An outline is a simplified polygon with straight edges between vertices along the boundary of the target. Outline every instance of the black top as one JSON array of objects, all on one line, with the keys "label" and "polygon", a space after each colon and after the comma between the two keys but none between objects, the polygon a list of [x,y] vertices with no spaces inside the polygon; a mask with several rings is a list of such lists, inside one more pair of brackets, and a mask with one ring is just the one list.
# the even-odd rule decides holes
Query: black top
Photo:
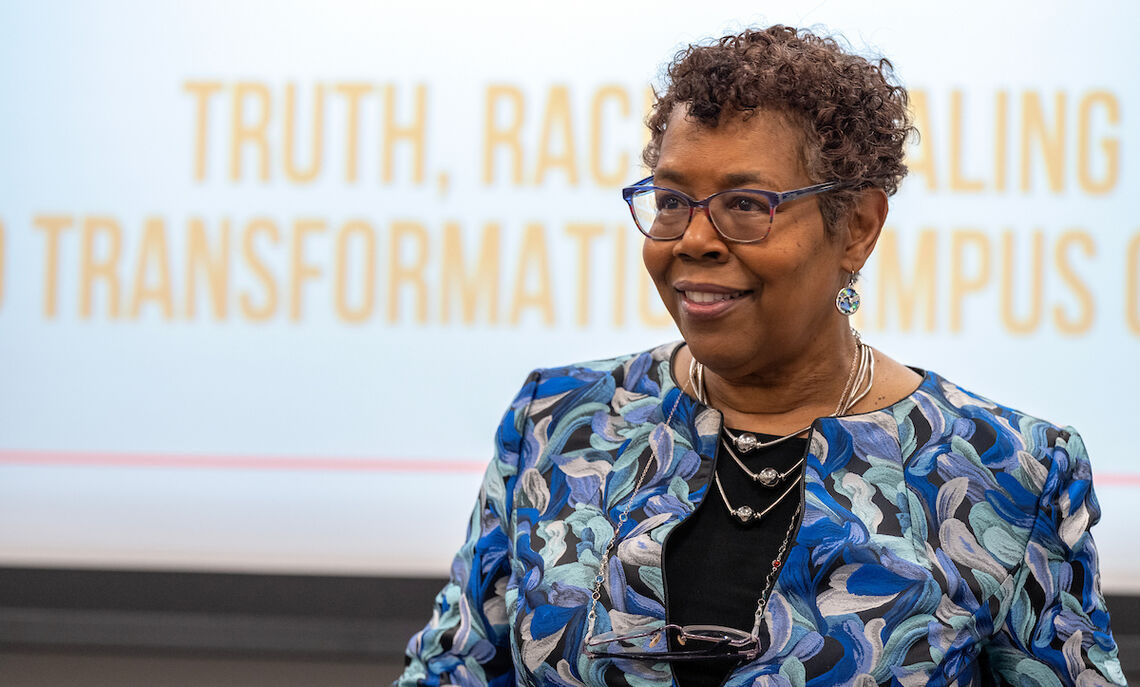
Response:
[{"label": "black top", "polygon": [[[714,466],[733,508],[748,506],[758,513],[767,508],[794,483],[792,491],[761,519],[743,523],[729,512],[714,480],[710,480],[708,493],[694,513],[671,532],[663,547],[667,621],[679,625],[712,624],[750,631],[759,599],[780,547],[802,500],[801,478],[804,467],[798,467],[785,479],[770,488],[753,481],[719,443]],[[754,472],[770,466],[783,474],[806,455],[808,439],[794,438],[772,447],[734,453]],[[739,661],[732,660],[704,661],[672,661],[675,676],[680,687],[718,687]],[[762,441],[773,440],[775,436],[755,434]],[[761,628],[762,649],[766,632]]]}]

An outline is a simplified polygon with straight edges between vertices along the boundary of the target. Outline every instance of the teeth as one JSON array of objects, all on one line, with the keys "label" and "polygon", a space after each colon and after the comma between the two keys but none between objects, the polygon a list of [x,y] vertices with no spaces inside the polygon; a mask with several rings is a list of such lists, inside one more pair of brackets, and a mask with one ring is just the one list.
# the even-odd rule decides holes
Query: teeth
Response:
[{"label": "teeth", "polygon": [[696,303],[713,303],[733,299],[739,297],[744,292],[724,293],[719,293],[692,291],[684,291],[685,298]]}]

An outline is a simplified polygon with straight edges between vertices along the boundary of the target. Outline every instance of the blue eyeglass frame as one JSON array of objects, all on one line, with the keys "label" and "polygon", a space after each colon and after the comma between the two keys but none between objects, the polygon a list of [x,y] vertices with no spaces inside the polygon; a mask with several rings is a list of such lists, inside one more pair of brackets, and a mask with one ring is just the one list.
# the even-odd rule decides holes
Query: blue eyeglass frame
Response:
[{"label": "blue eyeglass frame", "polygon": [[[649,239],[657,241],[668,241],[680,239],[691,224],[694,211],[698,208],[702,208],[710,222],[721,238],[736,243],[748,244],[762,241],[769,235],[777,208],[782,203],[804,197],[842,188],[848,185],[838,181],[826,182],[798,189],[780,192],[748,188],[734,188],[717,192],[699,201],[676,189],[652,185],[652,175],[622,189],[622,196],[629,206],[631,214],[639,231]],[[725,235],[713,219],[710,209],[710,202],[715,198],[724,194],[743,191],[763,196],[768,201],[770,218],[769,229],[764,235],[754,239],[738,239]],[[673,237],[652,236],[638,221],[633,199],[634,195],[648,190],[659,190],[674,194],[688,202],[689,216],[685,226],[677,236]]]}]

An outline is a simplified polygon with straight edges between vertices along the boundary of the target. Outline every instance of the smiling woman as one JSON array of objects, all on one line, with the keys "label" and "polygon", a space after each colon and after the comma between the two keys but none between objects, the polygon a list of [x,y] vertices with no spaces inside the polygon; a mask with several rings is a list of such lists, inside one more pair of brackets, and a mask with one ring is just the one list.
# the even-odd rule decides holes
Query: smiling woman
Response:
[{"label": "smiling woman", "polygon": [[813,33],[776,25],[693,47],[677,56],[649,121],[652,137],[644,156],[654,175],[623,190],[644,240],[644,265],[684,339],[644,353],[533,372],[504,417],[469,532],[428,626],[411,640],[402,684],[700,685],[791,684],[1122,684],[1089,529],[1100,516],[1080,435],[973,394],[934,374],[906,367],[864,343],[847,319],[858,307],[856,277],[876,245],[894,192],[904,174],[903,145],[910,132],[906,91],[893,83],[889,62],[870,62]]},{"label": "smiling woman", "polygon": [[[854,198],[847,220],[829,232],[815,197],[801,197],[760,213],[762,231],[755,240],[737,240],[724,234],[729,209],[694,217],[674,240],[646,240],[643,251],[645,266],[689,347],[678,356],[683,366],[691,355],[711,370],[710,383],[722,398],[718,407],[733,426],[779,434],[826,415],[837,399],[855,343],[844,314],[830,305],[869,256],[886,214],[886,195],[880,188],[867,188]],[[752,111],[748,117],[733,112],[711,127],[693,120],[681,109],[675,109],[662,137],[654,180],[700,196],[740,185],[787,190],[811,187],[800,145],[802,127],[796,127],[787,115],[768,109]],[[869,409],[906,395],[920,383],[917,374],[884,357],[875,397],[867,401]],[[789,379],[819,379],[819,384],[787,385]]]}]

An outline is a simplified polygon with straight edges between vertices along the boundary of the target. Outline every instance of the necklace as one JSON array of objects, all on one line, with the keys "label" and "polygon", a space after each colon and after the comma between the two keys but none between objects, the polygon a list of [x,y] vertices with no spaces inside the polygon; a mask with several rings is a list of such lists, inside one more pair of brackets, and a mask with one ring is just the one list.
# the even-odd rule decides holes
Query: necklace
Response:
[{"label": "necklace", "polygon": [[[721,444],[741,469],[754,481],[766,487],[774,487],[798,470],[805,460],[802,456],[792,467],[782,473],[771,467],[762,468],[759,472],[752,472],[740,459],[734,452],[732,443],[722,436]],[[731,432],[725,427],[722,434],[732,439]],[[765,446],[771,446],[774,442],[767,442]],[[739,436],[753,436],[748,434],[743,434]]]},{"label": "necklace", "polygon": [[[805,460],[804,456],[783,474],[770,466],[755,472],[748,467],[732,449],[727,439],[731,439],[736,448],[742,452],[771,447],[782,443],[812,428],[808,426],[764,443],[750,433],[733,434],[726,427],[722,431],[721,442],[732,459],[752,480],[766,487],[774,487],[794,473],[799,472],[800,476],[786,488],[784,492],[766,507],[758,511],[747,504],[735,508],[729,500],[718,474],[714,472],[714,480],[722,500],[729,513],[743,523],[759,521],[784,500],[799,483],[803,475],[801,469]],[[866,396],[872,386],[874,377],[874,358],[871,348],[863,343],[858,332],[852,329],[856,345],[848,376],[833,416],[842,415]],[[698,400],[711,408],[704,379],[704,366],[693,358],[690,364],[690,379],[693,383]]]},{"label": "necklace", "polygon": [[[874,358],[872,349],[863,343],[858,332],[852,329],[856,344],[856,349],[845,385],[832,417],[842,415],[848,411],[868,394],[873,384],[874,376]],[[732,434],[726,428],[725,432],[738,451],[745,453],[780,444],[811,429],[811,424],[767,442],[763,442],[751,433]],[[708,397],[704,374],[705,366],[691,357],[690,364],[690,377],[696,397],[702,404],[712,407]],[[735,453],[729,452],[733,459],[754,481],[763,481],[742,463]]]},{"label": "necklace", "polygon": [[[641,472],[630,494],[626,506],[621,513],[599,562],[598,573],[595,575],[587,617],[587,630],[583,642],[588,645],[590,640],[594,637],[597,617],[597,606],[600,600],[606,572],[620,530],[627,521],[634,502],[633,498],[642,486],[651,467],[657,461],[649,460]],[[803,506],[802,502],[797,505],[783,539],[766,578],[765,585],[758,598],[750,635],[756,643],[756,650],[758,654],[759,631],[771,592],[799,519]],[[685,393],[693,382],[694,377],[691,373],[689,378],[678,395],[663,425],[667,431]],[[774,504],[757,517],[762,517],[784,498],[800,483],[797,479]],[[714,475],[723,500],[724,494],[719,479]],[[753,659],[756,653],[749,654]]]},{"label": "necklace", "polygon": [[745,505],[738,507],[733,507],[729,501],[718,474],[714,473],[714,480],[722,499],[730,514],[735,517],[743,523],[747,523],[754,520],[758,521],[769,513],[791,493],[794,489],[798,487],[800,482],[798,478],[789,485],[785,491],[763,510],[757,512],[752,507]]},{"label": "necklace", "polygon": [[[797,505],[776,555],[772,562],[762,590],[757,600],[757,605],[754,614],[754,622],[749,634],[754,647],[742,656],[748,660],[752,660],[760,653],[759,640],[759,632],[771,592],[798,523],[803,508],[802,503]],[[596,576],[588,614],[588,627],[583,643],[588,647],[595,634],[595,627],[597,615],[596,606],[600,599],[601,587],[604,581],[604,574],[613,545],[616,540],[618,530],[616,529],[600,562],[599,572]],[[633,655],[629,658],[642,658],[637,655]],[[628,515],[628,506],[623,515]],[[644,658],[654,658],[651,654]],[[637,632],[634,636],[644,634]],[[702,629],[706,626],[696,626]]]},{"label": "necklace", "polygon": [[[600,598],[605,572],[620,530],[627,521],[634,502],[634,497],[642,486],[650,469],[657,461],[650,459],[642,470],[628,498],[626,506],[620,514],[608,543],[599,561],[598,571],[594,579],[594,585],[592,590],[590,606],[587,614],[588,624],[586,640],[593,636],[597,615],[596,608]],[[692,381],[691,376],[680,391],[663,425],[659,425],[654,431],[663,426],[667,432],[672,419]],[[651,452],[654,444],[650,442]]]}]

